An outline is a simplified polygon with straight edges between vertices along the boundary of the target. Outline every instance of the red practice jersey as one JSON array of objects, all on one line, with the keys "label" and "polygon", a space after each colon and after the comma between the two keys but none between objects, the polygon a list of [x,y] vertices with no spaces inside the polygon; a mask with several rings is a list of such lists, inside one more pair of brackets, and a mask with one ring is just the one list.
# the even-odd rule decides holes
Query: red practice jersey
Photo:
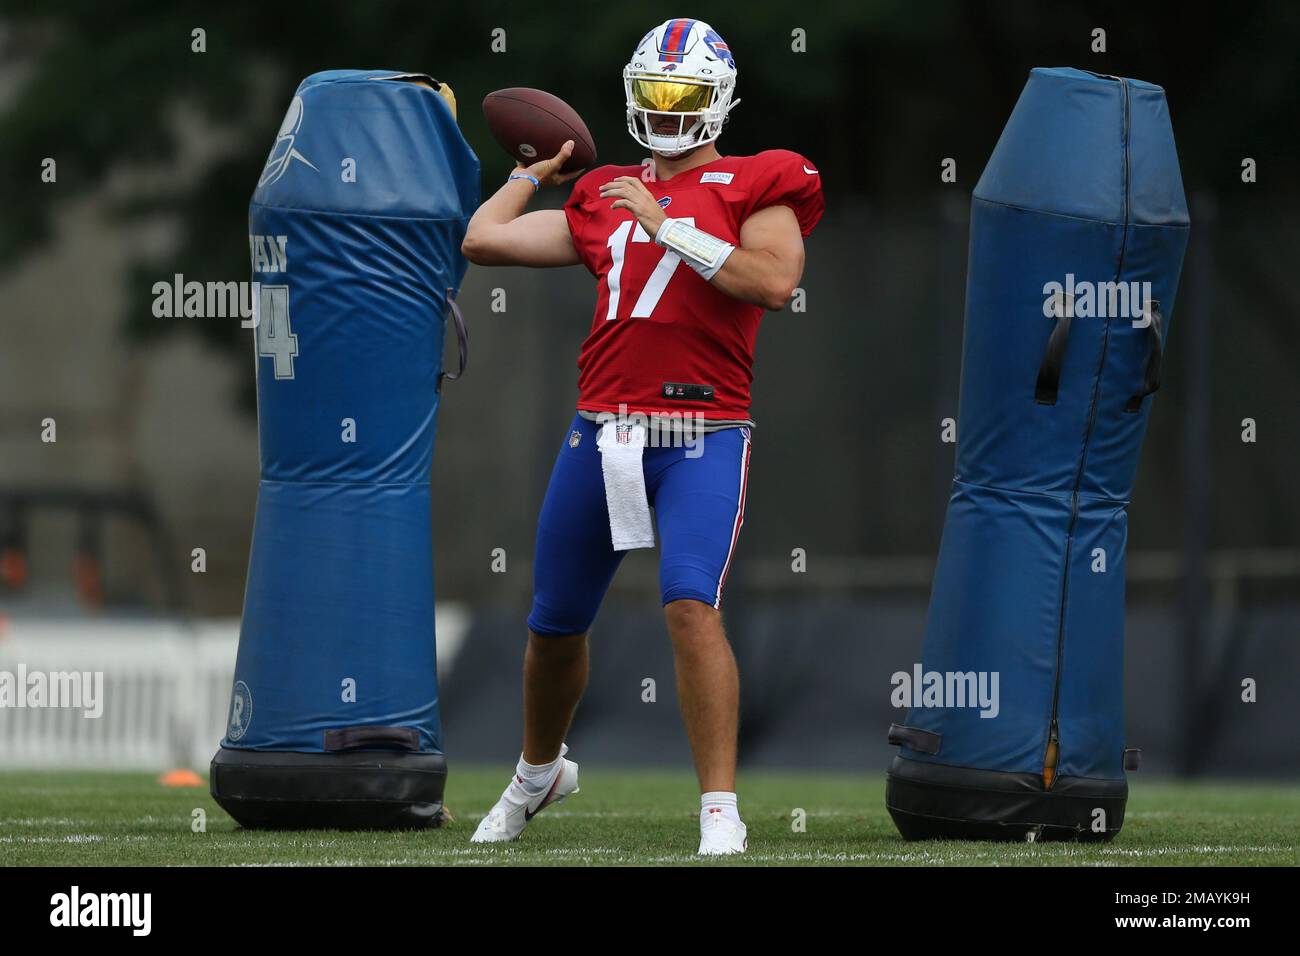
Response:
[{"label": "red practice jersey", "polygon": [[[641,177],[642,167],[604,166],[580,177],[564,209],[579,258],[598,279],[598,297],[591,330],[579,353],[579,410],[617,412],[621,404],[639,413],[701,413],[710,420],[748,420],[753,351],[763,309],[723,294],[667,249],[656,245],[627,209],[610,209],[613,200],[599,196],[599,185],[621,176]],[[757,210],[780,204],[792,208],[804,237],[809,235],[825,209],[817,169],[797,153],[773,149],[753,156],[724,157],[662,181],[644,182],[668,215],[738,246],[742,223]]]}]

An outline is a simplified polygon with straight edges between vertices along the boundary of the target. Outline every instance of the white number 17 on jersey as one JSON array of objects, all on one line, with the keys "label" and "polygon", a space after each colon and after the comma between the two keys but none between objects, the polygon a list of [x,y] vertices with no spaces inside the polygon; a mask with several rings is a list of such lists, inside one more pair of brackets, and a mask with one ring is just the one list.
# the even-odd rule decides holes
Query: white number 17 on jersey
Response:
[{"label": "white number 17 on jersey", "polygon": [[[636,220],[629,220],[619,224],[607,241],[612,257],[612,265],[606,279],[608,292],[607,322],[617,317],[621,296],[621,275],[629,236],[633,243],[648,243],[653,240]],[[665,248],[663,255],[650,276],[632,308],[629,318],[649,318],[682,259],[674,252]],[[695,226],[695,217],[681,217],[682,221]]]}]

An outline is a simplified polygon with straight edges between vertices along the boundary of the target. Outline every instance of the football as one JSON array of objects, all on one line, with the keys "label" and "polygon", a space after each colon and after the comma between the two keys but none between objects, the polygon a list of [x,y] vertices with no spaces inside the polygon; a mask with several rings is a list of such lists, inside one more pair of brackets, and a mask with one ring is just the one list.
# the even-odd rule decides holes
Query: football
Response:
[{"label": "football", "polygon": [[494,138],[512,157],[526,165],[554,156],[568,139],[574,140],[574,151],[560,172],[567,173],[593,168],[597,149],[585,123],[571,107],[556,96],[541,90],[526,88],[510,88],[489,93],[483,101],[483,111]]}]

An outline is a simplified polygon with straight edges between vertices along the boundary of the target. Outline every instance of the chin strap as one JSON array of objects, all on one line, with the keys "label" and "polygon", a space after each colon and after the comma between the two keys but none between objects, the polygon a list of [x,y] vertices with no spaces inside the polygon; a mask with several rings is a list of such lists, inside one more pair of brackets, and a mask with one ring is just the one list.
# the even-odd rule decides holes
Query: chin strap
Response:
[{"label": "chin strap", "polygon": [[670,152],[657,149],[653,146],[653,138],[661,138],[679,140],[697,133],[697,129],[702,129],[706,124],[701,120],[697,120],[690,129],[671,137],[653,133],[647,117],[643,123],[646,133],[646,142],[653,151],[666,158],[673,159],[679,158],[706,144],[699,142],[698,135],[695,135],[693,141],[687,145]]}]

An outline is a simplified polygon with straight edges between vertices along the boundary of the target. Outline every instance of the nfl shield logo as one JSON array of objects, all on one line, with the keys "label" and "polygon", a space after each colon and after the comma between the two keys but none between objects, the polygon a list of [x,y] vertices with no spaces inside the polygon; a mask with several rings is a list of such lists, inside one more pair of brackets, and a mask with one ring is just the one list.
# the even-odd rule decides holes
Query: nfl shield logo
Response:
[{"label": "nfl shield logo", "polygon": [[630,440],[631,425],[623,424],[616,427],[616,439],[618,444],[629,444]]},{"label": "nfl shield logo", "polygon": [[569,438],[569,448],[577,448],[582,440],[582,433],[577,430],[573,430]]}]

